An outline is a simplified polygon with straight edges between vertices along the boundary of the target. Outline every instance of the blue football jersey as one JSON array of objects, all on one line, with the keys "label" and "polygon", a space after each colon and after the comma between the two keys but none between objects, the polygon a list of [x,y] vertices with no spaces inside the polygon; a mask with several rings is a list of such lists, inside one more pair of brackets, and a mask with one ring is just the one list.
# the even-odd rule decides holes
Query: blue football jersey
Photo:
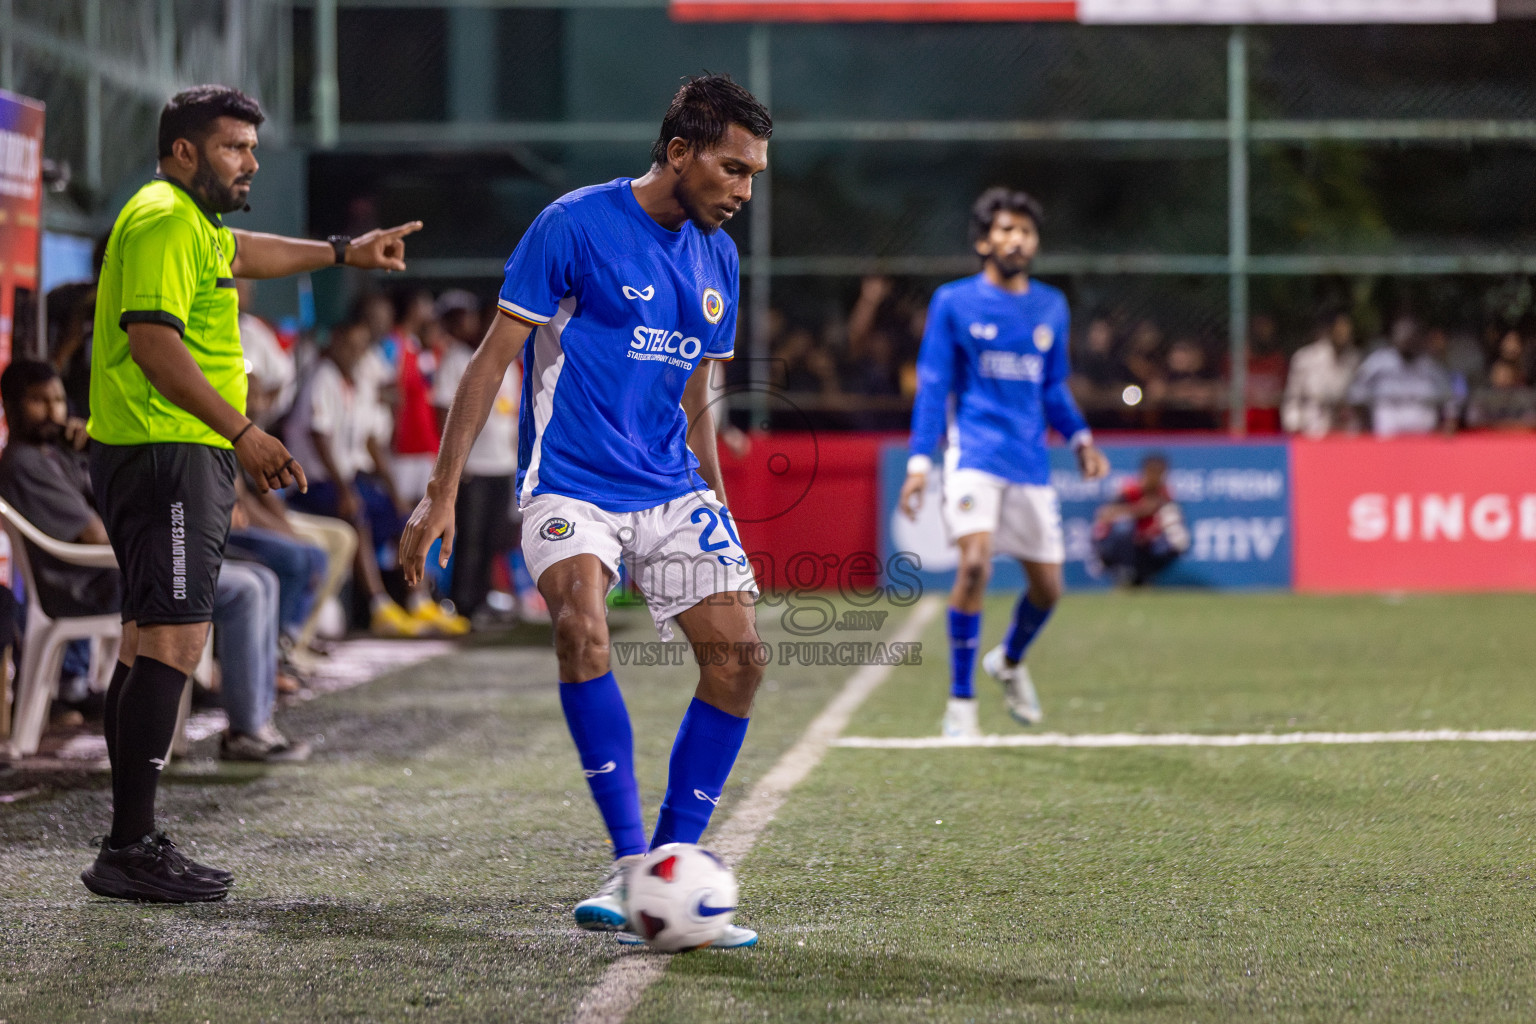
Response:
[{"label": "blue football jersey", "polygon": [[920,348],[910,450],[913,455],[931,455],[947,428],[951,459],[958,458],[958,467],[981,470],[1016,484],[1048,485],[1051,471],[1046,446],[1047,425],[1071,440],[1086,435],[1087,426],[1068,389],[1069,310],[1062,292],[1034,279],[1025,293],[1016,295],[999,288],[980,274],[941,286],[931,299],[925,334]]},{"label": "blue football jersey", "polygon": [[643,510],[706,487],[697,472],[698,462],[685,443],[688,423],[680,404],[687,380],[702,360],[733,357],[740,264],[734,243],[723,233],[705,234],[689,221],[678,232],[664,229],[639,206],[627,178],[571,192],[546,208],[529,228],[507,263],[498,306],[503,313],[535,326],[525,345],[518,480],[519,505],[538,494],[553,493],[586,501],[612,512]]}]

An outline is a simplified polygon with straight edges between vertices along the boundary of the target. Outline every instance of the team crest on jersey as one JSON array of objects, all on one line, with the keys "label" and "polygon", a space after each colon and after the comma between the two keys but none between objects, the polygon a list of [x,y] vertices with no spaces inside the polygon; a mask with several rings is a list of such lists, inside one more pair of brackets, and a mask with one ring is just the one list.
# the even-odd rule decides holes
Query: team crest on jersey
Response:
[{"label": "team crest on jersey", "polygon": [[545,521],[539,530],[539,536],[543,539],[550,541],[556,541],[566,539],[574,534],[574,525],[566,519],[555,517]]},{"label": "team crest on jersey", "polygon": [[996,324],[973,323],[970,327],[970,335],[978,340],[991,341],[996,339],[998,335],[998,328]]},{"label": "team crest on jersey", "polygon": [[958,500],[958,507],[960,511],[965,512],[971,511],[975,503],[973,497],[969,495],[965,495]]},{"label": "team crest on jersey", "polygon": [[1042,324],[1035,329],[1033,339],[1036,346],[1040,352],[1048,352],[1054,342],[1054,331],[1050,326]]},{"label": "team crest on jersey", "polygon": [[718,324],[724,316],[725,306],[722,294],[714,288],[705,288],[702,297],[702,308],[705,318],[712,324]]}]

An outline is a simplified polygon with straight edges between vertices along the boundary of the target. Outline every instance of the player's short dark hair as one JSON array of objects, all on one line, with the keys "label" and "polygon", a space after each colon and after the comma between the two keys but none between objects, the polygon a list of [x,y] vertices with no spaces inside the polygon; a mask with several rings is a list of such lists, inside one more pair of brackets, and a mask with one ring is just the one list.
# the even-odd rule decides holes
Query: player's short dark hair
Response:
[{"label": "player's short dark hair", "polygon": [[972,206],[970,222],[970,240],[973,244],[987,236],[998,213],[1009,212],[1030,218],[1038,231],[1044,224],[1044,210],[1040,203],[1026,192],[1002,187],[994,187],[983,192]]},{"label": "player's short dark hair", "polygon": [[651,153],[653,164],[666,164],[668,146],[673,138],[682,138],[694,153],[703,151],[720,142],[732,124],[739,124],[757,138],[766,140],[772,136],[772,121],[767,109],[749,92],[725,74],[707,74],[686,79],[671,101]]},{"label": "player's short dark hair", "polygon": [[14,407],[24,399],[27,391],[35,385],[42,384],[59,377],[59,373],[50,363],[31,359],[19,359],[12,362],[0,375],[0,401],[7,407]]},{"label": "player's short dark hair", "polygon": [[256,100],[237,89],[225,86],[208,84],[192,87],[173,96],[162,109],[158,127],[158,156],[163,158],[171,155],[174,143],[178,138],[186,138],[200,145],[217,118],[225,116],[235,118],[258,127],[264,122],[265,116]]}]

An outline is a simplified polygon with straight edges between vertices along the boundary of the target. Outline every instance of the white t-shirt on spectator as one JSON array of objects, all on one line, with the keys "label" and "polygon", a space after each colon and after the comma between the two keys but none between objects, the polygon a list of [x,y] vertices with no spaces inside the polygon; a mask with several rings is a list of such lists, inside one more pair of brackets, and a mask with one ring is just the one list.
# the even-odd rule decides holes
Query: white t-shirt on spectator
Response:
[{"label": "white t-shirt on spectator", "polygon": [[264,428],[275,422],[291,408],[296,393],[296,369],[293,355],[283,349],[274,331],[261,319],[251,314],[243,313],[239,315],[239,329],[244,356],[249,364],[249,374],[264,391],[275,389],[277,393],[271,406],[262,416]]},{"label": "white t-shirt on spectator", "polygon": [[302,390],[287,424],[287,447],[303,467],[310,482],[330,479],[310,435],[312,431],[328,437],[331,456],[343,483],[350,483],[359,472],[372,471],[374,466],[366,443],[376,430],[376,421],[367,414],[368,389],[347,381],[337,366],[330,359],[322,359],[316,363],[313,375]]},{"label": "white t-shirt on spectator", "polygon": [[1319,438],[1334,429],[1337,412],[1344,402],[1346,392],[1360,362],[1358,351],[1352,347],[1340,351],[1326,336],[1299,349],[1292,358],[1286,385],[1282,409],[1283,426],[1286,431]]},{"label": "white t-shirt on spectator", "polygon": [[[511,476],[517,472],[517,429],[520,376],[518,363],[513,361],[502,380],[485,425],[475,442],[466,460],[464,472],[471,476]],[[462,342],[455,342],[443,356],[436,372],[431,398],[433,406],[446,409],[450,406],[459,384],[475,351]]]},{"label": "white t-shirt on spectator", "polygon": [[1370,407],[1373,433],[1381,438],[1432,433],[1440,423],[1442,414],[1454,414],[1454,390],[1448,373],[1428,355],[1420,355],[1407,360],[1396,347],[1387,346],[1374,351],[1364,360],[1348,390],[1348,401],[1353,405]]}]

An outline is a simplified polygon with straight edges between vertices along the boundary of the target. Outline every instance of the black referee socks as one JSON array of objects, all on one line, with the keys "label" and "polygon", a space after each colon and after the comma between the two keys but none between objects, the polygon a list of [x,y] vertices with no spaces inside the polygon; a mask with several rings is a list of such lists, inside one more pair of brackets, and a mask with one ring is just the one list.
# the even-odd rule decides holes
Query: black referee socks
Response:
[{"label": "black referee socks", "polygon": [[137,841],[154,831],[154,811],[159,775],[169,757],[181,696],[187,680],[187,673],[155,659],[141,655],[136,658],[119,691],[115,719],[115,743],[109,740],[109,752],[115,747],[112,776],[113,816],[110,845],[116,849]]}]

